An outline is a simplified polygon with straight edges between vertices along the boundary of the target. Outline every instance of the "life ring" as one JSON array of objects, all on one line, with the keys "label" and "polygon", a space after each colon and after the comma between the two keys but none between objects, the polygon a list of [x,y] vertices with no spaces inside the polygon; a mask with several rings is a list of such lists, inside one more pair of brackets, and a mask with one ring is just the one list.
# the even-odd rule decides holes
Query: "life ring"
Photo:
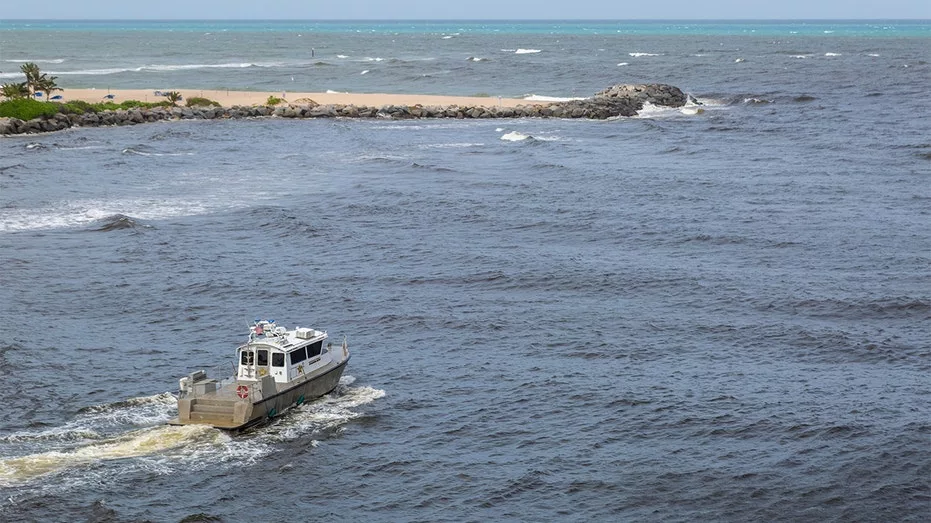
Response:
[{"label": "life ring", "polygon": [[249,394],[249,390],[248,386],[244,385],[240,385],[236,387],[236,392],[238,396],[238,397],[243,399],[247,398]]}]

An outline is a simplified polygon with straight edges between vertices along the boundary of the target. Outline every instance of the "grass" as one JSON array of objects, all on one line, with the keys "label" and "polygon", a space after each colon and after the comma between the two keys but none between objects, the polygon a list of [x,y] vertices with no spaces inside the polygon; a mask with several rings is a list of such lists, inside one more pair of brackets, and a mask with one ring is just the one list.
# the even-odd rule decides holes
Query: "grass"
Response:
[{"label": "grass", "polygon": [[22,120],[29,120],[45,116],[53,116],[59,112],[58,104],[43,102],[27,98],[25,99],[13,99],[0,102],[0,117],[16,118]]},{"label": "grass", "polygon": [[118,103],[110,102],[91,103],[79,100],[63,103],[39,101],[28,98],[21,99],[12,99],[0,102],[0,117],[5,117],[29,120],[43,116],[50,117],[58,113],[71,114],[97,113],[105,111],[125,110],[139,108],[170,107],[170,102],[159,102],[151,103],[129,100]]},{"label": "grass", "polygon": [[187,99],[186,104],[187,107],[205,106],[216,107],[220,107],[220,104],[217,102],[206,98],[200,97],[192,97]]}]

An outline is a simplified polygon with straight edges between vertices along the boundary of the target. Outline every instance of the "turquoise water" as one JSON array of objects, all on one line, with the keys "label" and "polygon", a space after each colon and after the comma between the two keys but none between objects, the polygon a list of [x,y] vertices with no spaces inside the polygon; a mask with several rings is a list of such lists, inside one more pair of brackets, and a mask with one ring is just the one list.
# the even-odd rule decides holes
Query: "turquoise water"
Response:
[{"label": "turquoise water", "polygon": [[693,35],[741,35],[778,36],[797,35],[911,37],[926,37],[931,35],[931,20],[892,20],[844,21],[840,20],[780,21],[704,21],[684,20],[640,21],[359,21],[281,21],[275,20],[249,21],[173,20],[149,21],[129,20],[67,21],[33,20],[0,20],[0,31],[28,31],[33,30],[78,31],[92,30],[97,31],[275,31],[393,33],[456,33],[560,34]]}]

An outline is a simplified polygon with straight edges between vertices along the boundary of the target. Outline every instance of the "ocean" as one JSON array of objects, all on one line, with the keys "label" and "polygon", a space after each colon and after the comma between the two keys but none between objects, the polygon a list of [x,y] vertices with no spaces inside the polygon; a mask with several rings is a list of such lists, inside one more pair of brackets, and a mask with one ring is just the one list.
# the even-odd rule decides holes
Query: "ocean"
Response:
[{"label": "ocean", "polygon": [[[7,331],[0,345],[0,521],[73,521],[384,521],[926,521],[931,518],[931,124],[927,106],[931,72],[931,22],[137,22],[1,21],[0,82],[17,81],[19,64],[32,60],[67,88],[234,89],[569,97],[588,96],[613,84],[659,82],[676,85],[699,100],[701,111],[647,107],[639,117],[608,120],[227,120],[167,122],[0,138],[0,314]],[[170,427],[179,378],[199,369],[224,373],[255,317],[328,330],[333,339],[347,338],[353,357],[337,391],[241,436],[202,427]]]}]

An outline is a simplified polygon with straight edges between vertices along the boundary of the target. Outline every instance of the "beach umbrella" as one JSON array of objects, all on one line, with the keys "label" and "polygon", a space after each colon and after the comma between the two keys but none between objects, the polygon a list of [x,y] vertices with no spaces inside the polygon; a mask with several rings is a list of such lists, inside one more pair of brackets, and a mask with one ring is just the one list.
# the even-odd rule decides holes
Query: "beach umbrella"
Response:
[{"label": "beach umbrella", "polygon": [[35,97],[37,98],[41,98],[43,95],[43,93],[39,91],[36,91],[34,94]]},{"label": "beach umbrella", "polygon": [[107,94],[109,95],[105,95],[103,98],[107,99],[111,99],[111,100],[115,98],[115,95],[113,94]]},{"label": "beach umbrella", "polygon": [[49,98],[52,100],[58,100],[62,99],[62,95],[56,95]]}]

